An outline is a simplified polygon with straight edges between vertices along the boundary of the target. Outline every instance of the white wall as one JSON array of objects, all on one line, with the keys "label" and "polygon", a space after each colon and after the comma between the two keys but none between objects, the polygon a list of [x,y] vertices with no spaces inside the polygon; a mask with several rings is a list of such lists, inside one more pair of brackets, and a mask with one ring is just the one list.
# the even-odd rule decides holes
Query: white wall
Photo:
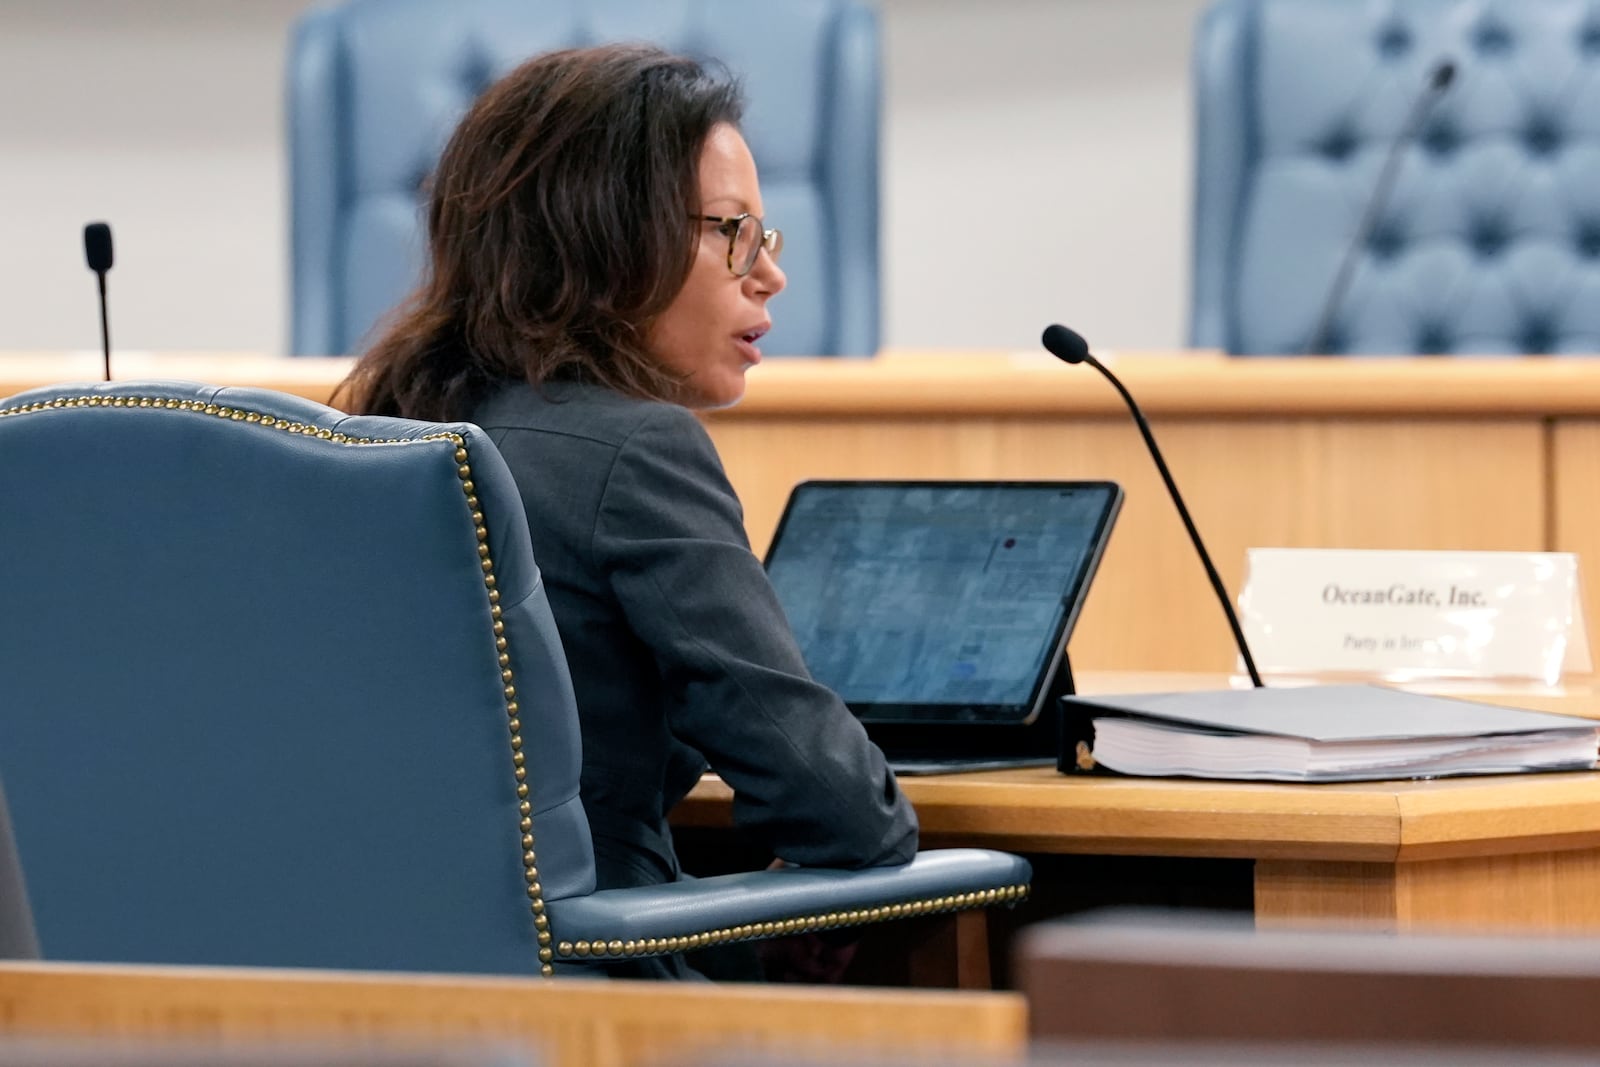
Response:
[{"label": "white wall", "polygon": [[[1044,323],[1064,319],[1104,347],[1170,347],[1181,343],[1186,302],[1190,157],[1187,59],[1193,21],[1204,0],[882,0],[886,33],[885,342],[896,347],[1032,347]],[[111,276],[112,339],[118,348],[282,351],[286,343],[286,184],[281,131],[282,67],[288,27],[306,0],[0,0],[0,350],[98,348],[93,277],[82,264],[81,226],[102,217],[114,226],[118,262]]]},{"label": "white wall", "polygon": [[886,98],[885,212],[886,343],[897,346],[1032,348],[1045,324],[1062,320],[1106,348],[1168,348],[1181,344],[1186,329],[1191,171],[1188,51],[1202,0],[886,0]]}]

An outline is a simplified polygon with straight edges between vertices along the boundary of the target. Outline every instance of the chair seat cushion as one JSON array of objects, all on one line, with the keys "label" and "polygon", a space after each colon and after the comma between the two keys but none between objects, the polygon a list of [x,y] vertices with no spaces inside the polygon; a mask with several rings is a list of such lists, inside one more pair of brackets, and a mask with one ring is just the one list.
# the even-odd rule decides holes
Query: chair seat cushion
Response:
[{"label": "chair seat cushion", "polygon": [[1025,859],[1005,853],[974,848],[923,851],[905,865],[857,870],[792,868],[718,876],[654,886],[600,891],[585,897],[549,902],[548,911],[558,960],[604,959],[657,955],[722,943],[1013,902],[1026,897],[1032,869]]}]

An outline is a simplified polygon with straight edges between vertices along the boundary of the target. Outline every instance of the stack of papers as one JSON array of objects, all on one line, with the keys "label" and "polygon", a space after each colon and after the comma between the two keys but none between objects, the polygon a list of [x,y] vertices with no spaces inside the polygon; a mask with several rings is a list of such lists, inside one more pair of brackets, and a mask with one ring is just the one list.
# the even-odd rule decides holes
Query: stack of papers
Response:
[{"label": "stack of papers", "polygon": [[1102,768],[1133,775],[1313,782],[1594,769],[1600,748],[1600,723],[1584,719],[1365,686],[1320,686],[1315,687],[1066,698],[1069,712],[1092,714],[1094,763]]},{"label": "stack of papers", "polygon": [[1125,774],[1313,782],[1594,768],[1597,748],[1597,729],[1548,730],[1525,734],[1472,738],[1323,742],[1283,736],[1242,734],[1125,718],[1095,719],[1094,757],[1101,765]]}]

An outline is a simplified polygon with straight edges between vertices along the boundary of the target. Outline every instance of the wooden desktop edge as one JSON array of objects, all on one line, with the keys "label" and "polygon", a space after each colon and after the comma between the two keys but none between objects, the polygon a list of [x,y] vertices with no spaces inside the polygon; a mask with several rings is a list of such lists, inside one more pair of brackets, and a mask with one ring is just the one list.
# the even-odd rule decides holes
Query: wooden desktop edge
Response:
[{"label": "wooden desktop edge", "polygon": [[[1600,374],[1590,359],[1345,359],[1228,357],[1211,350],[1111,353],[1107,359],[1151,415],[1305,416],[1310,415],[1527,416],[1600,415]],[[796,415],[910,416],[927,415],[1121,415],[1121,401],[1087,369],[1066,367],[1043,352],[887,350],[872,358],[771,357],[749,373],[747,397],[737,406],[708,416],[714,423]],[[324,403],[354,362],[350,357],[283,357],[232,353],[114,353],[113,370],[119,380],[170,378],[272,388]],[[50,384],[99,380],[98,353],[0,353],[0,396]]]}]

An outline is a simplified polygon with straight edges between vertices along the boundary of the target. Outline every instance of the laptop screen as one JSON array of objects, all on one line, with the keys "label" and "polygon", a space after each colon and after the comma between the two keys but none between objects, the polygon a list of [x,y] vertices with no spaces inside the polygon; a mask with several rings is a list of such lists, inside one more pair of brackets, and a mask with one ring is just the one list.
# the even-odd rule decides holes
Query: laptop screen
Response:
[{"label": "laptop screen", "polygon": [[810,671],[865,721],[1030,721],[1043,702],[1120,506],[1122,490],[1108,482],[806,482],[793,490],[765,563]]}]

